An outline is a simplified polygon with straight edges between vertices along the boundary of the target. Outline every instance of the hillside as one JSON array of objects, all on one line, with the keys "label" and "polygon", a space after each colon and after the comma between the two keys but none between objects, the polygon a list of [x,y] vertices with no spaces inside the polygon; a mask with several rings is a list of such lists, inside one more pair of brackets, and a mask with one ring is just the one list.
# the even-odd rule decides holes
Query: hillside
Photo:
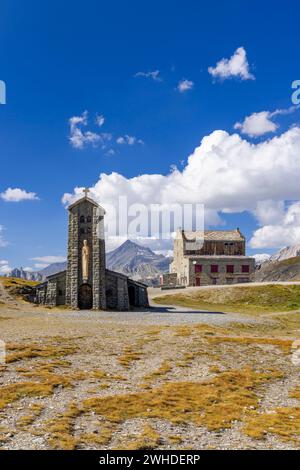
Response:
[{"label": "hillside", "polygon": [[298,310],[300,307],[300,285],[284,285],[266,284],[268,285],[228,286],[221,288],[216,287],[208,289],[186,290],[176,293],[165,294],[160,292],[153,299],[154,303],[166,305],[174,305],[191,308],[200,309],[218,312],[232,312],[254,314]]},{"label": "hillside", "polygon": [[300,256],[295,256],[297,257],[287,258],[280,261],[268,261],[262,264],[259,269],[255,272],[255,281],[259,282],[282,281],[300,280]]}]

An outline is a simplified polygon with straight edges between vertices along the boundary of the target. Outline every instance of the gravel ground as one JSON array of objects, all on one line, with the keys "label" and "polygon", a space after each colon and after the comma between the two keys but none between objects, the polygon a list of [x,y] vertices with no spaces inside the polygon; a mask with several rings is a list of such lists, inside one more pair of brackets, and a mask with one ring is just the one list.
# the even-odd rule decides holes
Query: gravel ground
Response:
[{"label": "gravel ground", "polygon": [[[0,399],[0,449],[36,449],[69,448],[64,439],[52,440],[56,436],[48,422],[64,423],[63,415],[71,403],[80,406],[87,397],[109,397],[131,393],[142,394],[146,381],[151,390],[166,383],[187,382],[201,383],[217,376],[210,368],[217,365],[222,372],[247,366],[260,369],[274,368],[284,373],[283,377],[257,388],[260,412],[274,410],[277,406],[294,408],[299,401],[289,397],[289,392],[299,384],[299,369],[292,364],[290,354],[275,345],[263,344],[253,344],[210,343],[209,337],[219,335],[242,335],[240,324],[250,329],[253,336],[260,334],[260,328],[270,329],[269,337],[274,338],[273,326],[277,321],[262,317],[229,313],[199,311],[178,307],[152,307],[144,311],[113,312],[73,311],[41,308],[6,297],[6,305],[0,306],[0,338],[9,344],[16,343],[14,352],[23,346],[31,347],[38,344],[42,347],[76,346],[73,352],[57,357],[22,357],[1,367],[0,388],[30,380],[44,383],[42,379],[29,378],[28,373],[36,372],[56,360],[69,362],[56,365],[54,373],[65,378],[76,372],[86,373],[86,378],[74,379],[71,388],[57,383],[49,396],[25,396],[13,400],[1,409],[1,394]],[[233,421],[230,428],[210,431],[203,426],[197,426],[191,422],[175,424],[164,419],[136,417],[124,420],[114,427],[108,440],[102,444],[93,440],[82,442],[83,435],[99,436],[105,426],[104,418],[91,411],[72,418],[71,428],[67,432],[68,436],[78,440],[76,448],[93,449],[128,448],[134,442],[139,442],[147,425],[160,437],[155,444],[147,444],[150,448],[231,449],[298,449],[300,445],[294,439],[282,440],[278,434],[266,433],[263,439],[252,439],[244,433],[242,420]],[[20,418],[30,415],[32,404],[44,406],[42,410],[26,427],[20,426]],[[90,372],[95,369],[103,371],[106,375],[102,377],[92,377]],[[281,337],[294,339],[293,332],[284,331]],[[138,356],[128,359],[128,348]],[[45,383],[54,378],[50,376]],[[128,363],[124,364],[124,356]]]}]

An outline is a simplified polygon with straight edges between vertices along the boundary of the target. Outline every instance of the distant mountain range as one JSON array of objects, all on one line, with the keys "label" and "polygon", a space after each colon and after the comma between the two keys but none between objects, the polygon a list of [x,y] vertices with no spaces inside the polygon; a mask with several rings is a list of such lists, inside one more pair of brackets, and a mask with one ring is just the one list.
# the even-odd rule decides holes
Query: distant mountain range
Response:
[{"label": "distant mountain range", "polygon": [[255,273],[255,281],[260,282],[285,281],[300,281],[300,256],[296,256],[298,257],[287,258],[277,261],[278,260],[264,262]]},{"label": "distant mountain range", "polygon": [[[156,254],[149,248],[137,244],[127,239],[120,247],[106,254],[106,260],[107,268],[121,273],[151,285],[159,283],[159,274],[169,271],[169,265],[173,258],[171,258]],[[13,269],[8,276],[30,280],[41,281],[45,280],[47,276],[63,271],[67,268],[67,262],[53,263],[38,272],[30,272],[26,271],[22,268]]]},{"label": "distant mountain range", "polygon": [[140,280],[148,284],[154,284],[158,283],[160,274],[169,271],[169,265],[173,258],[168,258],[162,255],[155,254],[150,248],[139,245],[129,240],[124,243],[113,251],[108,253],[106,259],[108,268],[122,273],[131,277],[136,280]]},{"label": "distant mountain range", "polygon": [[296,244],[294,245],[285,247],[280,250],[276,253],[271,256],[269,260],[269,261],[273,262],[274,261],[282,261],[286,259],[292,258],[300,256],[300,244]]},{"label": "distant mountain range", "polygon": [[255,275],[255,280],[261,282],[284,281],[300,280],[300,243],[292,246],[288,246],[283,248],[271,256],[257,264]]}]

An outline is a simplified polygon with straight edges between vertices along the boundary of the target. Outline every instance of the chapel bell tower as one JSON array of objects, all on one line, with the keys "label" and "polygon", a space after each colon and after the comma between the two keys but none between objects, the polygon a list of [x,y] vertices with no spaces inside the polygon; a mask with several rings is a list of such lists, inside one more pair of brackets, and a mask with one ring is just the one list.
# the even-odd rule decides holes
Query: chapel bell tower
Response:
[{"label": "chapel bell tower", "polygon": [[85,188],[83,197],[68,207],[69,214],[68,233],[68,257],[66,283],[66,304],[72,308],[101,310],[106,308],[105,283],[105,251],[104,228],[104,217],[105,213],[104,209],[88,196],[89,190]]}]

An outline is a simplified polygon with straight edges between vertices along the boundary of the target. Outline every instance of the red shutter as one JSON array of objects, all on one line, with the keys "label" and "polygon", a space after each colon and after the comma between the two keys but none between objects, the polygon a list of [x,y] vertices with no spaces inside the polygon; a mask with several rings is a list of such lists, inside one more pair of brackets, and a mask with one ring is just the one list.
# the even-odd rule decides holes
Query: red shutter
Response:
[{"label": "red shutter", "polygon": [[200,265],[196,264],[195,267],[195,273],[199,273],[202,272],[202,265]]}]

